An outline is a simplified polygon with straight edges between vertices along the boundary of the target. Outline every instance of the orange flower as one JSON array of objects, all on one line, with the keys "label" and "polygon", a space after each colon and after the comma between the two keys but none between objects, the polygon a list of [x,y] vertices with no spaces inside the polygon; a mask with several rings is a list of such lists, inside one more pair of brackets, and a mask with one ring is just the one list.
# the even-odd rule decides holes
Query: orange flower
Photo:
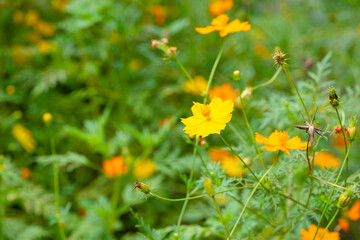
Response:
[{"label": "orange flower", "polygon": [[165,21],[166,18],[165,9],[164,7],[159,5],[156,5],[152,7],[151,12],[152,15],[155,16],[156,20],[155,18],[155,23],[159,25],[163,25]]},{"label": "orange flower", "polygon": [[238,94],[236,90],[233,90],[232,86],[228,83],[223,84],[223,85],[215,87],[209,91],[210,100],[211,99],[215,98],[213,97],[218,97],[224,101],[229,100],[235,102],[238,96]]},{"label": "orange flower", "polygon": [[217,15],[222,13],[232,8],[233,6],[233,1],[231,0],[219,0],[221,1],[216,1],[212,3],[211,4],[209,8],[210,13],[214,15]]},{"label": "orange flower", "polygon": [[345,232],[348,232],[349,231],[350,223],[344,218],[339,218],[338,220],[338,224],[341,230]]},{"label": "orange flower", "polygon": [[324,152],[320,152],[315,155],[314,164],[321,167],[324,171],[325,170],[330,168],[335,169],[339,166],[339,159],[335,157],[331,154]]},{"label": "orange flower", "polygon": [[211,25],[206,27],[201,27],[195,28],[196,31],[201,34],[206,34],[210,33],[214,31],[219,31],[219,35],[224,38],[227,34],[236,32],[245,31],[249,31],[251,27],[251,25],[247,22],[245,22],[241,23],[240,20],[236,19],[229,23],[228,24],[229,18],[226,14],[222,14],[212,20]]},{"label": "orange flower", "polygon": [[103,163],[103,167],[105,175],[110,178],[122,175],[122,174],[126,173],[128,168],[124,160],[121,156],[115,156],[108,160],[104,160]]},{"label": "orange flower", "polygon": [[276,129],[270,136],[268,139],[264,137],[258,133],[256,133],[256,137],[255,139],[258,143],[267,144],[261,148],[271,152],[276,152],[274,151],[280,150],[284,152],[289,155],[290,155],[290,151],[289,153],[288,149],[294,149],[305,150],[307,146],[307,143],[305,142],[302,143],[300,138],[297,136],[294,137],[289,140],[288,134],[284,131],[283,131],[278,132]]},{"label": "orange flower", "polygon": [[[339,128],[336,128],[334,131],[335,136],[333,138],[333,144],[338,148],[343,148],[345,145],[345,143],[342,132],[342,130],[339,126]],[[343,127],[346,139],[346,143],[349,144],[349,140],[348,142],[347,137],[349,137],[349,133],[347,129],[348,128]]]},{"label": "orange flower", "polygon": [[31,175],[31,170],[28,168],[21,168],[20,173],[21,177],[25,180],[29,179]]},{"label": "orange flower", "polygon": [[[301,240],[313,240],[317,227],[317,226],[313,224],[309,226],[308,230],[302,230],[300,231],[301,235]],[[322,236],[322,240],[340,240],[340,237],[338,232],[329,232],[327,229],[323,237]],[[315,240],[319,240],[325,229],[323,228],[319,228],[318,232],[317,232]]]},{"label": "orange flower", "polygon": [[350,209],[347,213],[347,216],[350,220],[355,221],[359,220],[360,218],[360,200],[357,200]]},{"label": "orange flower", "polygon": [[224,159],[231,156],[232,155],[230,151],[226,150],[220,150],[214,149],[210,149],[209,152],[210,156],[212,160],[212,161],[217,162],[219,162]]}]

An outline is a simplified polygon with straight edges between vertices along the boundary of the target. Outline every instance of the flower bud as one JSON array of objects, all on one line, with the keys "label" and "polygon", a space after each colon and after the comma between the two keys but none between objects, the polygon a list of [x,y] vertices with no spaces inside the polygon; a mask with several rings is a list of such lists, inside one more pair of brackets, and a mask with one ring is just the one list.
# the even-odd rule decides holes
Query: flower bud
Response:
[{"label": "flower bud", "polygon": [[242,92],[241,94],[241,98],[250,98],[250,97],[252,94],[252,88],[250,87],[246,87]]},{"label": "flower bud", "polygon": [[287,55],[282,52],[281,51],[279,47],[277,47],[276,46],[275,51],[273,58],[275,62],[275,64],[282,65],[286,64],[285,59],[285,55]]},{"label": "flower bud", "polygon": [[158,47],[158,41],[156,40],[151,40],[152,49],[153,47],[154,49]]},{"label": "flower bud", "polygon": [[135,185],[133,189],[137,188],[138,190],[139,191],[140,191],[146,194],[150,193],[150,187],[147,185],[139,181],[136,181]]},{"label": "flower bud", "polygon": [[341,194],[338,200],[337,206],[340,208],[344,208],[348,206],[351,203],[353,194],[353,187],[350,187],[346,192]]},{"label": "flower bud", "polygon": [[215,194],[215,190],[213,186],[212,181],[208,178],[204,177],[204,187],[206,191],[207,194],[211,197]]},{"label": "flower bud", "polygon": [[164,44],[168,44],[168,39],[166,38],[162,38],[161,40]]},{"label": "flower bud", "polygon": [[356,136],[357,130],[356,125],[357,121],[356,116],[353,116],[350,121],[350,122],[348,129],[349,135],[352,139],[353,138]]},{"label": "flower bud", "polygon": [[336,93],[335,89],[332,87],[330,87],[328,91],[329,95],[328,100],[330,104],[334,107],[335,107],[339,106],[340,98]]},{"label": "flower bud", "polygon": [[203,147],[207,146],[207,143],[205,139],[203,138],[199,138],[198,140],[198,144]]},{"label": "flower bud", "polygon": [[233,70],[233,79],[236,81],[240,81],[242,77],[241,72],[239,70],[235,70],[234,72]]}]

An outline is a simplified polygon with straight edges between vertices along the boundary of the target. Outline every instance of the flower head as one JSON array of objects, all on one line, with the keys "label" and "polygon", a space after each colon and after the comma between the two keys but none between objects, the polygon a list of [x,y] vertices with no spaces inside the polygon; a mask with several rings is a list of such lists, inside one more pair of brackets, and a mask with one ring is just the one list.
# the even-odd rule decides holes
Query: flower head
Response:
[{"label": "flower head", "polygon": [[245,31],[249,31],[251,27],[251,26],[247,21],[242,23],[241,24],[240,20],[236,19],[229,23],[228,24],[229,18],[226,14],[222,14],[212,20],[211,25],[206,27],[199,27],[195,28],[196,31],[201,34],[206,34],[210,33],[214,31],[219,31],[219,35],[224,38],[227,34],[236,32]]},{"label": "flower head", "polygon": [[332,154],[324,152],[320,152],[315,155],[314,164],[321,167],[324,171],[325,170],[330,168],[335,169],[339,166],[339,159],[333,156]]},{"label": "flower head", "polygon": [[215,87],[209,91],[209,95],[210,99],[213,99],[214,97],[218,97],[222,99],[223,101],[230,100],[234,102],[237,100],[238,94],[236,90],[233,90],[232,86],[228,83],[225,83],[224,85],[218,86]]},{"label": "flower head", "polygon": [[359,220],[360,218],[360,200],[357,200],[352,206],[348,212],[347,211],[347,216],[350,220],[355,221]]},{"label": "flower head", "polygon": [[[317,226],[313,224],[309,226],[308,230],[302,230],[300,231],[301,235],[301,240],[313,240],[317,227]],[[338,232],[329,232],[327,229],[324,235],[323,234],[322,240],[340,240],[340,236]],[[316,235],[315,240],[319,240],[325,229],[320,227]]]},{"label": "flower head", "polygon": [[220,134],[220,131],[224,129],[227,123],[231,120],[234,103],[230,100],[222,101],[219,97],[214,97],[210,103],[211,104],[202,104],[195,102],[191,110],[194,116],[186,118],[182,118],[181,120],[185,125],[184,132],[190,135],[194,135],[199,136],[204,138],[211,134],[215,133]]},{"label": "flower head", "polygon": [[184,91],[195,95],[204,95],[205,91],[206,93],[208,82],[201,76],[195,76],[193,80],[195,81],[188,80],[184,83],[183,87],[182,87]]},{"label": "flower head", "polygon": [[[226,170],[225,174],[231,177],[241,177],[243,173],[245,173],[247,170],[242,162],[234,155],[231,152],[227,150],[210,149],[209,153],[212,161],[216,162],[220,162],[220,168]],[[248,165],[249,164],[251,163],[249,158],[245,158],[244,161],[246,161]]]},{"label": "flower head", "polygon": [[16,124],[12,129],[12,133],[14,137],[22,146],[27,152],[32,153],[35,149],[36,145],[36,141],[34,140],[32,136],[32,132],[28,129],[19,124]]},{"label": "flower head", "polygon": [[115,156],[108,160],[104,160],[103,163],[103,168],[106,176],[110,178],[114,177],[119,176],[127,172],[128,168],[124,160],[121,156]]},{"label": "flower head", "polygon": [[255,140],[259,143],[265,144],[267,145],[262,147],[262,148],[268,151],[273,152],[280,150],[284,152],[290,156],[290,152],[287,150],[290,149],[294,149],[305,150],[307,146],[307,142],[301,142],[301,140],[298,136],[292,137],[294,138],[289,139],[288,134],[284,131],[278,131],[276,130],[267,138],[264,137],[258,133],[256,133],[256,135]]},{"label": "flower head", "polygon": [[149,159],[146,159],[136,162],[134,167],[133,174],[139,179],[143,179],[152,176],[156,170],[156,165]]},{"label": "flower head", "polygon": [[232,8],[233,6],[233,1],[231,0],[219,0],[219,1],[212,2],[209,8],[210,13],[214,15],[217,15],[222,13]]}]

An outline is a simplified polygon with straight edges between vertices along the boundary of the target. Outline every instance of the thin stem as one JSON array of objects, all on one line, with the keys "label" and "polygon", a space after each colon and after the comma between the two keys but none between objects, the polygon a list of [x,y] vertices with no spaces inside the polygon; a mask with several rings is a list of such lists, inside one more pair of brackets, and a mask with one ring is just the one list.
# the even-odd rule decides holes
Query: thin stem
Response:
[{"label": "thin stem", "polygon": [[220,133],[219,135],[222,140],[227,146],[231,151],[234,154],[241,160],[244,165],[250,172],[259,183],[260,181],[259,179],[250,168],[244,161],[233,149],[222,136]]},{"label": "thin stem", "polygon": [[181,63],[175,55],[175,58],[174,58],[176,62],[179,66],[180,68],[189,80],[193,82],[193,83],[199,92],[203,94],[202,90],[200,88],[197,84],[189,74],[188,72]]},{"label": "thin stem", "polygon": [[4,194],[3,181],[3,175],[4,167],[3,156],[0,156],[0,239],[3,239],[3,217],[5,210],[4,212],[3,199]]},{"label": "thin stem", "polygon": [[204,97],[203,104],[205,104],[207,99],[208,95],[213,79],[215,72],[216,69],[221,57],[224,47],[224,40],[222,37],[220,49],[213,66],[209,77],[206,93],[205,92]]},{"label": "thin stem", "polygon": [[[334,185],[331,191],[330,195],[324,208],[318,224],[317,227],[313,240],[315,240],[316,235],[320,226],[322,220],[325,214],[327,208],[331,200],[335,187]],[[348,157],[350,151],[351,145],[352,144],[350,144],[341,168],[339,173],[335,182],[335,186],[337,184],[339,180],[344,167]]]},{"label": "thin stem", "polygon": [[251,199],[254,194],[259,186],[260,186],[261,182],[273,168],[276,164],[278,160],[280,154],[280,150],[278,156],[276,160],[270,168],[265,173],[261,178],[257,184],[256,185],[246,202],[235,224],[231,231],[229,236],[228,239],[229,240],[233,233],[235,232],[236,228],[240,221],[245,211],[245,210]]},{"label": "thin stem", "polygon": [[337,215],[340,209],[341,208],[337,208],[336,212],[335,213],[332,218],[328,224],[320,237],[320,239],[318,240],[321,240],[323,237],[325,233],[332,223]]},{"label": "thin stem", "polygon": [[290,200],[306,209],[308,209],[306,205],[293,198],[290,196],[278,191],[274,191],[281,196],[282,196]]},{"label": "thin stem", "polygon": [[297,89],[296,86],[290,76],[284,65],[282,65],[282,69],[283,69],[287,77],[291,83],[295,90],[302,104],[306,114],[308,118],[309,123],[310,121],[310,117],[308,112],[302,99],[300,94]]},{"label": "thin stem", "polygon": [[230,238],[231,240],[231,235],[230,237],[229,232],[224,220],[220,209],[213,195],[211,198],[211,199],[215,206],[221,221],[225,229],[226,234],[229,240]]},{"label": "thin stem", "polygon": [[204,161],[197,145],[196,146],[196,147],[198,154],[205,169],[206,173],[210,176],[210,173],[207,167],[205,162]]},{"label": "thin stem", "polygon": [[259,88],[264,87],[272,83],[277,77],[281,71],[281,67],[278,67],[277,71],[275,73],[271,79],[266,82],[261,84],[254,87],[252,87],[252,89],[253,91]]},{"label": "thin stem", "polygon": [[312,176],[312,170],[310,162],[308,153],[309,145],[310,135],[308,135],[307,145],[306,152],[306,157],[310,173]]},{"label": "thin stem", "polygon": [[[347,139],[346,138],[344,129],[339,115],[337,107],[335,107],[336,112],[337,116],[342,132],[344,140],[345,148],[345,152],[346,154],[348,150],[347,147],[347,141],[346,143]],[[348,169],[348,161],[346,162],[345,175],[344,185],[346,188],[347,183]]]},{"label": "thin stem", "polygon": [[[340,186],[325,180],[315,176],[312,176],[312,178],[316,179],[324,183],[328,184],[337,188],[343,189],[348,191],[351,189],[344,187]],[[360,193],[360,191],[353,191],[355,190],[351,191],[355,193]]]},{"label": "thin stem", "polygon": [[[187,198],[189,198],[190,192],[190,183],[192,182],[193,174],[195,163],[195,159],[197,146],[198,142],[197,137],[195,140],[196,142],[193,150],[192,161],[192,166],[191,170],[190,177],[187,182],[186,187],[186,192],[187,190],[186,197]],[[183,203],[182,209],[179,216],[177,224],[177,225],[178,230],[181,224],[184,213],[188,203],[188,200],[185,200],[184,205]]]},{"label": "thin stem", "polygon": [[113,191],[111,199],[110,211],[109,228],[110,232],[112,232],[116,216],[117,204],[118,203],[120,186],[121,180],[119,175],[117,178],[116,176],[115,182],[113,185]]},{"label": "thin stem", "polygon": [[[263,168],[265,171],[265,166],[262,155],[259,149],[255,140],[255,138],[252,130],[248,120],[247,117],[245,110],[245,105],[244,107],[243,101],[241,95],[242,94],[239,94],[240,101],[241,107],[245,122],[248,128],[249,132],[251,136],[251,139],[255,147],[261,162]],[[242,93],[241,92],[240,82],[238,80],[238,85],[239,93]]]},{"label": "thin stem", "polygon": [[55,219],[56,217],[59,232],[62,240],[66,239],[66,237],[62,227],[60,223],[60,219],[61,217],[60,212],[60,208],[59,189],[59,174],[58,163],[56,155],[56,151],[54,139],[52,134],[50,137],[51,151],[52,151],[53,163],[53,176],[54,188],[55,204],[56,210],[56,214]]},{"label": "thin stem", "polygon": [[247,143],[244,138],[243,138],[235,127],[230,121],[228,124],[231,129],[238,138],[245,144],[247,144]]}]

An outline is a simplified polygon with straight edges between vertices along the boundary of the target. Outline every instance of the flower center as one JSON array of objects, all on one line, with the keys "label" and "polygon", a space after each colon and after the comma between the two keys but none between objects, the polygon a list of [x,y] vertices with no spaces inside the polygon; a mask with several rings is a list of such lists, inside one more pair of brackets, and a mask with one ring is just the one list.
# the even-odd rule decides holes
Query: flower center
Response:
[{"label": "flower center", "polygon": [[201,112],[203,116],[209,120],[210,118],[211,111],[208,105],[205,105],[201,107]]},{"label": "flower center", "polygon": [[278,133],[278,139],[282,145],[285,145],[287,143],[288,139],[288,134],[286,132],[282,131]]}]

